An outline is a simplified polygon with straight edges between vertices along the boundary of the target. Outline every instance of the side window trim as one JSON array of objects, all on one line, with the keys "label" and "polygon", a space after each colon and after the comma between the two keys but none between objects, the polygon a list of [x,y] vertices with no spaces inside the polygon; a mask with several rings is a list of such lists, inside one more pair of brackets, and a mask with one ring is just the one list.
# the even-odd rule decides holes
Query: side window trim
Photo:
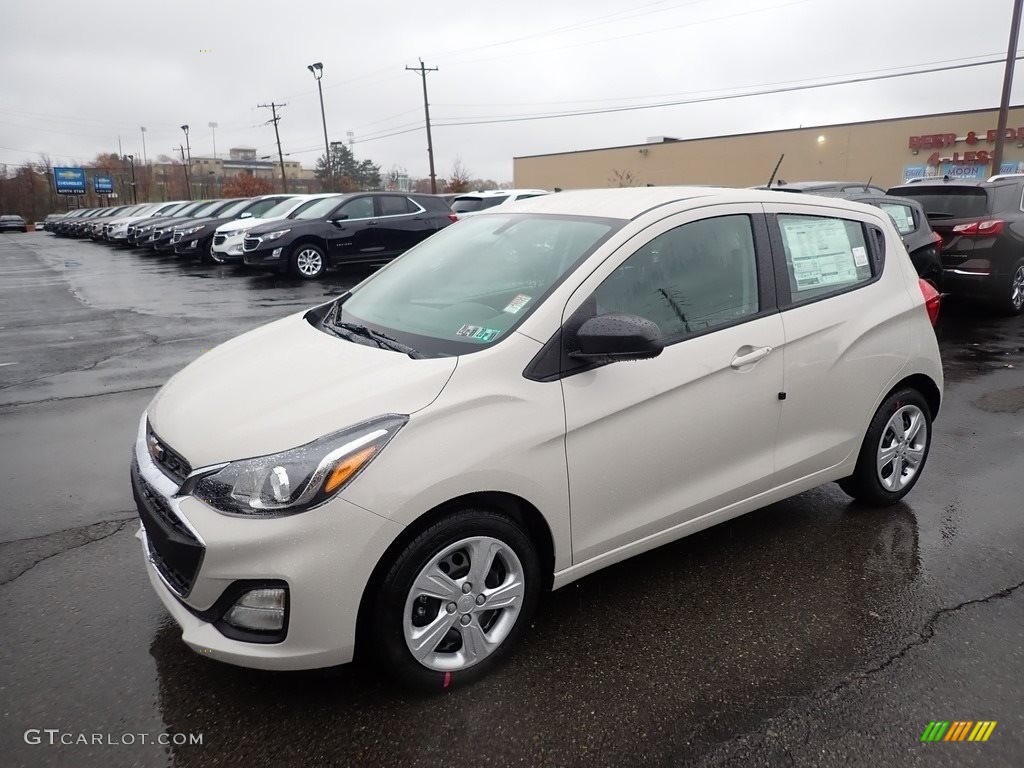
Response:
[{"label": "side window trim", "polygon": [[[380,214],[373,217],[373,218],[378,219],[397,218],[395,217],[418,215],[425,212],[425,209],[410,197],[404,197],[407,203],[411,203],[418,210],[410,211],[399,214]],[[378,209],[377,202],[384,199],[389,196],[379,195],[374,195],[375,201],[375,211]]]},{"label": "side window trim", "polygon": [[878,228],[859,219],[849,218],[836,214],[814,213],[800,211],[785,215],[814,216],[847,220],[856,222],[862,227],[864,238],[870,261],[874,268],[872,279],[843,286],[833,291],[803,299],[794,299],[791,288],[785,248],[778,219],[779,214],[774,212],[766,214],[768,223],[779,311],[783,312],[865,288],[879,281],[883,273],[885,264],[884,252],[880,253],[875,233],[882,233]]}]

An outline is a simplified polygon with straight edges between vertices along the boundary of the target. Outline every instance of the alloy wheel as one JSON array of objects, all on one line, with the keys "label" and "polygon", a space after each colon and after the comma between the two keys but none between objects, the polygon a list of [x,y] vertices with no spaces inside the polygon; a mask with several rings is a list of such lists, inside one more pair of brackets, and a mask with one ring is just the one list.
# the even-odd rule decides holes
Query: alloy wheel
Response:
[{"label": "alloy wheel", "polygon": [[912,481],[924,460],[928,438],[928,430],[925,415],[917,405],[906,405],[897,409],[888,422],[879,443],[876,462],[878,477],[883,487],[890,492],[900,491]]},{"label": "alloy wheel", "polygon": [[408,650],[420,664],[437,671],[459,671],[475,665],[495,652],[512,630],[518,618],[526,593],[524,570],[519,558],[510,546],[495,538],[476,535],[451,544],[432,557],[415,578],[406,600],[403,618],[403,632]]},{"label": "alloy wheel", "polygon": [[1024,265],[1018,267],[1011,281],[1010,301],[1015,310],[1021,310],[1024,306]]},{"label": "alloy wheel", "polygon": [[296,257],[296,267],[303,276],[310,277],[315,276],[321,272],[323,268],[323,264],[321,256],[316,250],[310,248],[306,248],[299,251]]}]

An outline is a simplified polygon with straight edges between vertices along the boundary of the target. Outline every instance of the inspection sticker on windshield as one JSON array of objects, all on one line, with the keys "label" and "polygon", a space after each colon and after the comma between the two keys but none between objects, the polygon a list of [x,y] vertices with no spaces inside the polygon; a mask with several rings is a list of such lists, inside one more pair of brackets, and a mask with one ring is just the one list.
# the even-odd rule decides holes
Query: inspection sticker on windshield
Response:
[{"label": "inspection sticker on windshield", "polygon": [[518,294],[509,302],[503,310],[506,313],[516,314],[530,301],[532,297],[522,294]]},{"label": "inspection sticker on windshield", "polygon": [[467,325],[463,325],[456,333],[457,336],[468,337],[474,337],[476,333],[483,330],[481,326]]}]

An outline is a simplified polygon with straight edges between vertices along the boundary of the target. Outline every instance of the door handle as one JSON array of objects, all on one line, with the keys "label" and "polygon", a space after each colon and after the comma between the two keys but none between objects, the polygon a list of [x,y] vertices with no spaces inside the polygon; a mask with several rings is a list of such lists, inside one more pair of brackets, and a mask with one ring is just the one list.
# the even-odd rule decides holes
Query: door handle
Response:
[{"label": "door handle", "polygon": [[729,365],[735,369],[739,369],[746,366],[754,364],[764,358],[773,351],[773,347],[768,346],[757,348],[752,348],[748,346],[739,348],[742,350],[749,350],[741,353],[739,350]]},{"label": "door handle", "polygon": [[379,221],[375,220],[371,220],[366,223],[369,225],[377,225]]}]

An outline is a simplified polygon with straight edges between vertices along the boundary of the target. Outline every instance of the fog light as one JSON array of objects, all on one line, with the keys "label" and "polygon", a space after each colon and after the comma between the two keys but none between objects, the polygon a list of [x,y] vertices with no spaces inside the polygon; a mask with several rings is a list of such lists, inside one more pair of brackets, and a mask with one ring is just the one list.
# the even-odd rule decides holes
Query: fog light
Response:
[{"label": "fog light", "polygon": [[280,258],[283,249],[282,247],[278,247],[273,250],[272,254],[272,258]]},{"label": "fog light", "polygon": [[284,627],[287,590],[282,588],[254,589],[244,594],[225,615],[224,620],[231,625],[241,629],[257,631],[281,631]]}]

